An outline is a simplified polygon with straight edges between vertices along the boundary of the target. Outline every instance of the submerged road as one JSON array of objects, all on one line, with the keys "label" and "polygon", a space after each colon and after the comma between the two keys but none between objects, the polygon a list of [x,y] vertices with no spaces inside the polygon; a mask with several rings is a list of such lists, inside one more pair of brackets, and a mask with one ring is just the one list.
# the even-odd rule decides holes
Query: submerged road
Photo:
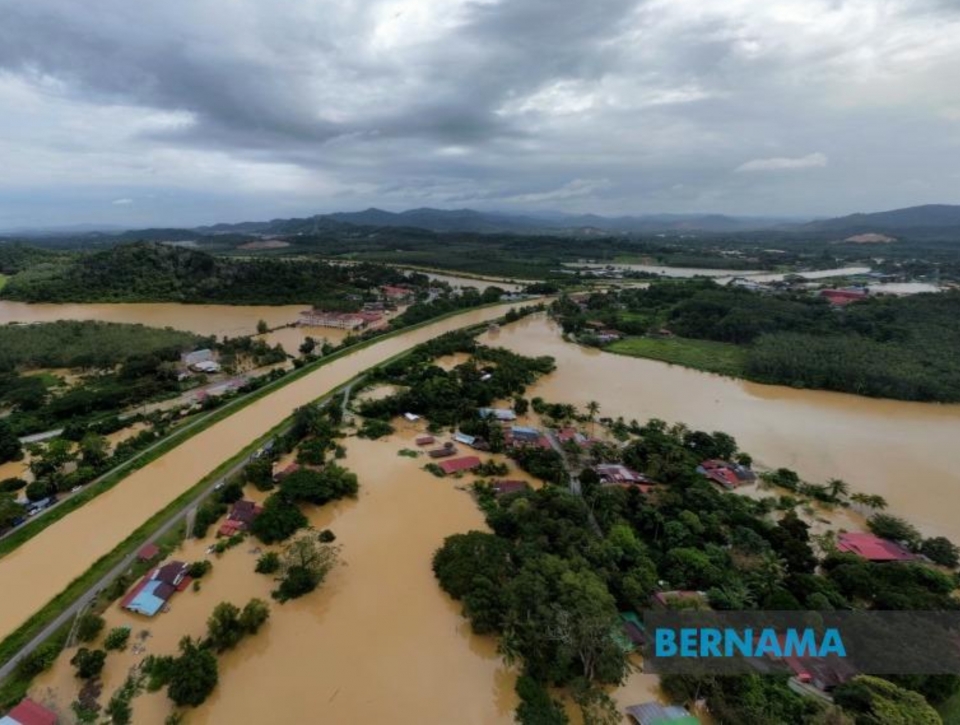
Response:
[{"label": "submerged road", "polygon": [[514,305],[508,304],[471,311],[381,340],[335,360],[294,381],[206,429],[127,477],[122,483],[51,526],[0,560],[0,588],[4,592],[0,618],[0,640],[6,637],[102,557],[114,549],[138,527],[258,437],[275,427],[307,401],[320,399],[350,381],[360,373],[440,334],[489,321],[502,315]]}]

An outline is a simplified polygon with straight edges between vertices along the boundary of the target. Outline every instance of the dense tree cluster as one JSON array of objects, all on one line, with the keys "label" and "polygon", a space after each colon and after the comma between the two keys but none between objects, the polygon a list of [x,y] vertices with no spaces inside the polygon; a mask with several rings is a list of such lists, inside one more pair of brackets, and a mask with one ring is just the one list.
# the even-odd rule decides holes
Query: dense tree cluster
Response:
[{"label": "dense tree cluster", "polygon": [[586,310],[564,297],[553,306],[567,332],[583,332],[588,321],[599,320],[628,334],[643,334],[666,327],[680,337],[744,345],[747,352],[743,375],[758,381],[908,400],[952,402],[960,400],[960,358],[954,352],[960,348],[960,292],[953,291],[900,298],[873,298],[835,310],[823,298],[803,293],[758,294],[744,289],[719,286],[709,281],[656,283],[647,289],[631,289],[609,294],[593,294],[586,302]]},{"label": "dense tree cluster", "polygon": [[[370,376],[373,381],[393,383],[404,389],[383,399],[366,401],[359,406],[359,411],[364,417],[386,419],[407,412],[417,413],[429,419],[432,425],[439,427],[462,425],[465,431],[488,437],[490,425],[478,418],[477,408],[491,406],[494,401],[520,394],[541,375],[551,372],[555,367],[553,359],[548,357],[527,358],[503,349],[479,345],[468,333],[450,333],[418,347],[410,357],[381,368]],[[468,353],[472,358],[449,372],[433,364],[433,358],[454,353]]]},{"label": "dense tree cluster", "polygon": [[[449,537],[433,559],[434,570],[442,588],[459,601],[475,632],[499,634],[503,651],[521,664],[527,678],[521,703],[526,713],[543,713],[544,723],[556,721],[549,697],[532,685],[564,685],[592,708],[604,705],[593,698],[597,685],[616,682],[623,676],[623,657],[610,635],[618,626],[617,611],[648,609],[652,593],[663,590],[704,591],[705,603],[717,610],[826,610],[854,608],[884,610],[954,610],[960,606],[952,597],[957,578],[918,562],[874,564],[851,554],[828,553],[820,559],[806,523],[794,511],[776,512],[773,498],[758,500],[722,493],[694,470],[705,457],[744,458],[733,438],[722,432],[708,433],[654,420],[644,425],[628,424],[631,437],[623,451],[623,462],[665,484],[653,495],[616,487],[584,486],[582,498],[560,487],[480,498],[492,533],[474,531]],[[667,677],[663,681],[668,694],[680,702],[705,697],[719,723],[805,723],[839,715],[787,689],[785,680],[771,677]],[[957,689],[958,679],[919,677],[900,684],[939,703]],[[880,516],[881,531],[909,537],[913,528]],[[953,544],[936,541],[928,546],[951,554]],[[776,475],[790,479],[785,468]],[[687,606],[681,599],[671,606]]]},{"label": "dense tree cluster", "polygon": [[29,266],[10,278],[1,293],[4,298],[35,302],[85,302],[164,301],[205,303],[254,304],[313,303],[328,309],[357,308],[357,301],[349,298],[385,284],[417,283],[403,273],[388,267],[366,264],[348,266],[329,264],[318,260],[242,259],[216,257],[201,251],[148,242],[119,245],[103,251],[65,256],[53,262]]}]

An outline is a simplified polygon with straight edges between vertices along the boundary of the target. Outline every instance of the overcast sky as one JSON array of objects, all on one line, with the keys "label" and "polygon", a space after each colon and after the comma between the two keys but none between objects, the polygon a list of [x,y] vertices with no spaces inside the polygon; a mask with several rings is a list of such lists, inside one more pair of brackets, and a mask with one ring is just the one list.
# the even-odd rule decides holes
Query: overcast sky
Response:
[{"label": "overcast sky", "polygon": [[67,224],[176,225],[293,216],[374,206],[396,210],[420,206],[629,214],[700,211],[756,215],[829,215],[930,203],[960,203],[960,2],[953,0],[202,0],[135,2],[128,0],[15,0],[0,6],[0,228]]}]

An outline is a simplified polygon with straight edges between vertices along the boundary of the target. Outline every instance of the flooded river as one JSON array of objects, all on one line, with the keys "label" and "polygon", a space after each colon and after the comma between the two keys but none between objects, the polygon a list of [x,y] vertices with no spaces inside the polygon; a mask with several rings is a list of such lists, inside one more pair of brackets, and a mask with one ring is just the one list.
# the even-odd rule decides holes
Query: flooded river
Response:
[{"label": "flooded river", "polygon": [[601,403],[600,415],[643,421],[655,417],[709,431],[723,430],[735,436],[740,445],[764,465],[791,467],[809,481],[820,482],[836,476],[851,484],[852,490],[882,495],[889,503],[891,512],[904,517],[929,534],[942,534],[960,543],[960,523],[953,505],[960,490],[960,470],[955,463],[955,447],[960,438],[960,407],[863,398],[857,396],[749,383],[650,360],[615,355],[566,343],[544,316],[533,316],[481,338],[527,355],[551,355],[557,359],[558,371],[530,388],[528,397],[539,395],[549,401],[571,402],[582,407],[591,399]]},{"label": "flooded river", "polygon": [[203,335],[236,336],[254,334],[259,320],[264,320],[271,329],[294,322],[306,305],[260,306],[201,305],[170,303],[66,304],[33,304],[1,300],[0,305],[0,325],[12,322],[30,323],[63,320],[97,320],[107,322],[130,323],[162,328],[171,327]]},{"label": "flooded river", "polygon": [[470,324],[484,322],[504,313],[510,304],[470,312],[380,342],[321,368],[220,422],[130,476],[121,484],[45,530],[15,551],[0,560],[0,588],[3,592],[3,605],[0,609],[0,640],[151,516],[257,437],[288,417],[296,407],[321,396],[360,372],[438,334]]}]

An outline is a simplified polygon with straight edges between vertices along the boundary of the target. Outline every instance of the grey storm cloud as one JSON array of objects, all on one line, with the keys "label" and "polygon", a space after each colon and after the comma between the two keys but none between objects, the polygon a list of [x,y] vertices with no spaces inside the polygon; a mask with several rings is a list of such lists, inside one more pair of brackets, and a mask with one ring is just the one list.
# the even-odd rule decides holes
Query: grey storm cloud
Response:
[{"label": "grey storm cloud", "polygon": [[[34,220],[45,206],[64,220],[177,223],[261,214],[304,213],[379,204],[393,208],[420,204],[629,213],[684,211],[779,214],[836,213],[951,199],[960,166],[960,92],[952,80],[960,71],[960,6],[945,0],[731,0],[719,4],[692,0],[368,0],[178,0],[147,4],[108,0],[35,0],[6,6],[0,31],[0,158],[8,172],[0,183],[0,220]],[[16,205],[4,208],[4,190],[16,190]],[[116,216],[101,220],[105,204]],[[139,203],[110,205],[118,197]]]}]

